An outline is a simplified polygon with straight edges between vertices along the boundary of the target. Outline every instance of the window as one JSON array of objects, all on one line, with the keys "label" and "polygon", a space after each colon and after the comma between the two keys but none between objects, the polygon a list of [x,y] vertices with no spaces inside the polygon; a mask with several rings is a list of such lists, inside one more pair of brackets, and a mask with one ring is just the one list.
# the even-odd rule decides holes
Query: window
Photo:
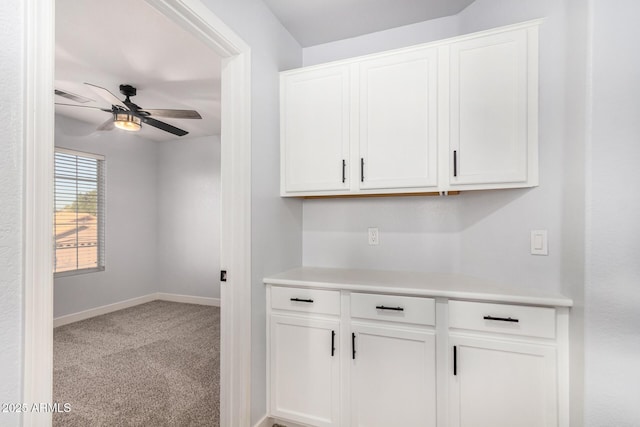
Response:
[{"label": "window", "polygon": [[104,186],[104,156],[56,148],[55,153],[55,170],[54,174],[55,184],[54,203],[55,209],[54,218],[55,250],[54,271],[57,276],[104,270],[104,225],[105,219]]}]

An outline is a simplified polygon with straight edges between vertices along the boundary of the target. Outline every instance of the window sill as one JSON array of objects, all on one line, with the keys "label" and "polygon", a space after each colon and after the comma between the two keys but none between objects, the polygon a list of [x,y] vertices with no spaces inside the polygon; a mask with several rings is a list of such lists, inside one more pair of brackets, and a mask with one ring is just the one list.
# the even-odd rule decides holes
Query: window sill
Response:
[{"label": "window sill", "polygon": [[95,268],[91,268],[75,270],[71,270],[67,271],[59,272],[54,273],[54,279],[59,278],[79,275],[98,272],[102,272],[105,271],[105,267],[99,267]]}]

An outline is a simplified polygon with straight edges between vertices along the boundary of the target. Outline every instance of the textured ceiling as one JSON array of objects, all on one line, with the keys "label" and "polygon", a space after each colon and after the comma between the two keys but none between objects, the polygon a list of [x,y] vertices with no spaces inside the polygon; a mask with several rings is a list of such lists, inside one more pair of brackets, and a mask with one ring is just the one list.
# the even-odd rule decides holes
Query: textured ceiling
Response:
[{"label": "textured ceiling", "polygon": [[264,0],[271,10],[299,43],[304,47],[340,40],[387,29],[456,14],[471,4],[475,0]]},{"label": "textured ceiling", "polygon": [[[203,120],[173,119],[159,119],[190,132],[186,137],[220,134],[220,58],[201,42],[169,20],[143,1],[137,0],[56,0],[56,45],[55,88],[91,98],[96,101],[84,105],[111,108],[108,104],[82,83],[87,82],[106,88],[121,99],[119,84],[130,84],[138,88],[138,95],[131,100],[142,108],[155,109],[195,109],[201,114]],[[96,127],[109,118],[108,114],[99,110],[62,106],[56,106],[56,113],[94,124]],[[139,134],[143,137],[158,141],[176,139],[176,136],[143,124],[143,128]],[[74,103],[56,95],[55,102]],[[122,132],[116,129],[110,132]]]}]

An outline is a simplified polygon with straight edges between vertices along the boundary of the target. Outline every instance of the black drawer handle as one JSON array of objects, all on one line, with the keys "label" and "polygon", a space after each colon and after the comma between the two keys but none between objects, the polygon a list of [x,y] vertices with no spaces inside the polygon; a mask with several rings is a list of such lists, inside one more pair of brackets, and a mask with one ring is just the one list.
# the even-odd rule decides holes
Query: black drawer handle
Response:
[{"label": "black drawer handle", "polygon": [[356,347],[355,349],[356,334],[354,333],[352,333],[352,359],[355,360],[356,356]]},{"label": "black drawer handle", "polygon": [[315,302],[311,299],[306,299],[294,298],[290,298],[290,300],[296,302],[312,303]]},{"label": "black drawer handle", "polygon": [[333,357],[335,354],[335,339],[336,333],[333,329],[332,331],[331,346],[331,356]]},{"label": "black drawer handle", "polygon": [[491,320],[509,322],[515,322],[516,324],[520,320],[509,317],[507,318],[500,317],[486,316],[485,316],[482,318],[486,320]]},{"label": "black drawer handle", "polygon": [[453,346],[453,375],[456,376],[457,376],[457,346]]},{"label": "black drawer handle", "polygon": [[457,150],[454,150],[453,155],[453,176],[456,177],[457,177],[457,162]]},{"label": "black drawer handle", "polygon": [[377,306],[376,305],[376,309],[381,310],[387,310],[400,311],[404,311],[404,308],[402,307],[389,307],[381,305]]}]

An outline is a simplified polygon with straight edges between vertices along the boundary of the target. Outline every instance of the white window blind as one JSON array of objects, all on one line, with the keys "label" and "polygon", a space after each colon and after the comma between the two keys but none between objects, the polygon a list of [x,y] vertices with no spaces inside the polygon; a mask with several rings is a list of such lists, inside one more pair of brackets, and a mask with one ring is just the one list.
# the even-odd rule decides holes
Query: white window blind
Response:
[{"label": "white window blind", "polygon": [[54,218],[55,248],[54,273],[61,275],[105,270],[104,249],[105,199],[104,195],[105,179],[104,156],[56,148],[55,153],[55,209]]}]

